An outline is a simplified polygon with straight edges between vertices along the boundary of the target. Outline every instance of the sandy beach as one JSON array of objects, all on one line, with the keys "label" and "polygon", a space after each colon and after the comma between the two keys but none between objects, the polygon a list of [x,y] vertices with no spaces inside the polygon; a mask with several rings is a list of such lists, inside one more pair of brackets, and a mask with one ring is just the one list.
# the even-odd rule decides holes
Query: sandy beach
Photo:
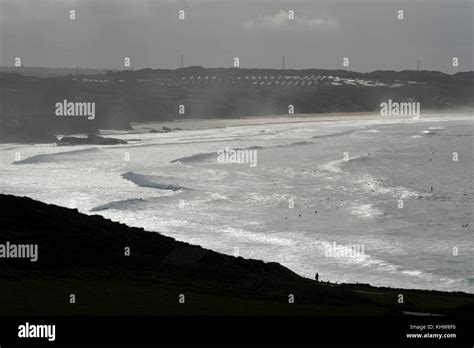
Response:
[{"label": "sandy beach", "polygon": [[[285,115],[279,115],[259,116],[222,119],[223,118],[181,119],[177,119],[173,121],[132,123],[134,130],[141,132],[145,132],[151,129],[160,129],[165,126],[172,129],[179,128],[182,130],[205,129],[220,128],[239,126],[288,123],[309,122],[338,121],[363,120],[377,120],[386,121],[391,119],[396,121],[396,117],[381,116],[379,112],[359,112],[349,113],[346,112],[342,113],[303,114]],[[447,118],[452,118],[458,116],[473,117],[473,110],[465,109],[463,110],[433,110],[422,112],[420,119]],[[116,131],[102,130],[102,134],[112,134],[117,133]]]}]

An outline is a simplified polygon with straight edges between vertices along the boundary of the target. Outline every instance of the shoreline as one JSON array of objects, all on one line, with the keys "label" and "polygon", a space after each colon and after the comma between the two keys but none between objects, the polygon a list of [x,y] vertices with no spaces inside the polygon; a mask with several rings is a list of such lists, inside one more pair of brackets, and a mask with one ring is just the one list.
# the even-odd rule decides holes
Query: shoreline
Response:
[{"label": "shoreline", "polygon": [[[76,210],[40,202],[29,198],[0,194],[0,200],[8,209],[2,210],[3,234],[11,243],[38,244],[38,262],[18,259],[0,259],[1,286],[0,301],[6,315],[36,314],[57,315],[153,314],[192,315],[313,315],[320,316],[357,315],[407,315],[407,313],[467,316],[474,304],[474,294],[452,292],[376,287],[365,284],[336,284],[311,280],[300,276],[278,263],[229,256],[173,239],[155,232],[150,232],[106,219],[99,215],[85,215]],[[68,293],[72,288],[80,294],[80,302],[71,308],[67,301],[58,301],[58,297]],[[178,294],[186,294],[190,305],[183,308],[177,300]],[[1,301],[9,291],[15,291],[15,301]],[[288,306],[290,294],[297,299],[293,306]],[[405,296],[402,304],[397,301],[400,292]],[[23,301],[34,306],[26,308]],[[123,254],[128,246],[129,254]]]},{"label": "shoreline", "polygon": [[[410,289],[414,289],[427,290],[431,288],[427,287],[420,287],[418,288],[412,288]],[[340,116],[338,115],[329,115],[331,116],[325,115],[328,117],[336,118]],[[239,119],[237,120],[248,121],[248,118],[242,118],[244,119]],[[274,120],[274,118],[270,117],[268,119],[270,122]],[[161,136],[159,134],[155,136],[158,138]],[[449,120],[451,118],[447,117],[449,118],[445,118],[445,120]],[[354,115],[350,117],[359,117],[355,115]],[[250,121],[254,121],[253,117],[252,119],[251,117]],[[383,285],[385,284],[378,284],[378,286]],[[319,117],[319,115],[318,115],[314,117]],[[343,116],[347,117],[349,116],[345,115]],[[390,286],[394,285],[392,284],[388,285]],[[457,289],[452,291],[456,291],[457,293]],[[12,192],[10,192],[14,194],[16,193]],[[292,268],[290,269],[294,269],[296,268]],[[451,289],[447,289],[448,291]],[[456,119],[456,117],[453,118]],[[366,114],[362,115],[363,116]],[[438,116],[440,115],[435,115]],[[470,293],[472,292],[467,292]]]},{"label": "shoreline", "polygon": [[258,116],[252,116],[236,118],[202,118],[167,121],[151,122],[131,122],[133,131],[129,132],[125,131],[101,130],[103,134],[116,134],[120,133],[129,134],[135,133],[134,131],[145,131],[151,128],[169,127],[168,128],[178,127],[182,130],[193,130],[210,129],[243,126],[250,126],[263,125],[307,122],[346,121],[358,121],[371,120],[376,121],[401,120],[406,121],[411,120],[421,122],[431,120],[429,119],[444,118],[448,119],[458,117],[473,117],[473,110],[450,110],[446,111],[434,110],[428,111],[421,115],[419,119],[414,119],[407,117],[381,116],[379,112],[356,112],[350,113],[346,112],[311,114],[278,115]]}]

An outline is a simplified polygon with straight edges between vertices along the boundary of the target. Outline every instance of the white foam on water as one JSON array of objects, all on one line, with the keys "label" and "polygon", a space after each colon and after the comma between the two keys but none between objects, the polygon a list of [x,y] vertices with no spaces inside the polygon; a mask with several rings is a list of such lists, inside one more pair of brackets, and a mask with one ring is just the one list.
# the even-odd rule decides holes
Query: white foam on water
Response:
[{"label": "white foam on water", "polygon": [[364,174],[364,175],[354,180],[361,188],[372,193],[379,195],[389,195],[395,198],[405,198],[418,197],[423,195],[421,193],[402,186],[384,186],[380,180],[375,178],[370,174]]},{"label": "white foam on water", "polygon": [[289,194],[282,194],[278,193],[268,194],[261,194],[256,192],[252,192],[247,195],[247,198],[245,204],[267,205],[274,204],[286,201],[293,197]]},{"label": "white foam on water", "polygon": [[384,214],[383,213],[382,211],[371,204],[362,204],[352,203],[350,208],[350,212],[351,214],[364,219],[373,219]]},{"label": "white foam on water", "polygon": [[253,232],[242,229],[230,227],[226,227],[228,228],[223,229],[224,234],[226,234],[238,239],[241,242],[255,242],[259,243],[268,244],[287,247],[296,245],[296,241],[288,238],[284,238],[271,235],[273,234]]},{"label": "white foam on water", "polygon": [[227,198],[227,197],[221,194],[214,192],[212,192],[210,197],[211,197],[212,200],[226,200]]},{"label": "white foam on water", "polygon": [[[423,196],[421,193],[402,186],[384,186],[381,179],[377,179],[369,173],[366,173],[357,175],[353,173],[343,171],[341,165],[350,161],[355,161],[364,157],[360,156],[358,157],[352,157],[347,160],[349,161],[339,160],[328,162],[318,167],[320,170],[336,174],[345,174],[344,179],[346,182],[345,186],[349,188],[354,188],[365,191],[372,194],[381,195],[389,195],[395,198],[406,198]],[[365,216],[362,212],[360,215]],[[362,210],[368,208],[361,208]]]},{"label": "white foam on water", "polygon": [[343,161],[342,158],[341,160],[337,160],[328,162],[317,167],[321,170],[333,173],[341,173],[342,171],[340,167],[340,165]]},{"label": "white foam on water", "polygon": [[[57,154],[58,148],[50,146],[23,146],[2,148],[0,188],[2,192],[28,196],[50,203],[71,206],[89,214],[88,209],[110,203],[100,214],[111,219],[168,235],[175,238],[223,252],[232,252],[234,245],[242,248],[242,253],[259,259],[279,262],[300,274],[313,276],[315,268],[321,269],[330,280],[368,282],[376,285],[473,292],[473,286],[461,277],[465,272],[462,261],[459,267],[447,268],[452,274],[440,271],[443,277],[428,270],[442,269],[437,259],[425,261],[432,249],[420,243],[415,253],[407,246],[413,241],[406,234],[396,238],[398,249],[392,250],[384,246],[393,240],[393,220],[382,218],[387,203],[399,198],[418,197],[419,193],[402,185],[394,178],[375,177],[369,172],[360,172],[363,167],[372,168],[378,157],[351,157],[347,166],[342,159],[329,161],[341,157],[348,144],[364,136],[374,142],[374,153],[382,153],[391,139],[380,140],[363,132],[378,133],[372,129],[356,130],[360,135],[351,138],[345,127],[397,123],[392,120],[372,121],[350,121],[326,122],[273,125],[249,126],[237,128],[191,131],[154,135],[139,135],[144,141],[127,147],[131,160],[123,162],[124,147],[101,147],[99,152],[85,151],[68,154]],[[274,154],[271,163],[265,162],[262,154],[262,165],[268,166],[253,172],[227,166],[218,166],[212,161],[200,161],[197,156],[190,166],[168,163],[174,159],[201,154],[212,153],[226,145],[232,139],[228,147],[245,148],[270,144],[262,153]],[[350,241],[366,242],[365,254],[337,259],[324,258],[324,252],[332,246],[329,241],[333,236],[345,248]],[[125,172],[142,173],[153,188],[137,186],[119,176]],[[28,165],[11,165],[16,151],[20,151],[23,158],[44,154],[53,154],[46,157],[37,157]],[[284,219],[281,209],[288,209],[288,198],[302,196],[296,199],[294,214],[302,213],[301,217]],[[158,190],[154,187],[176,182],[192,189],[182,191]],[[419,225],[400,219],[401,228],[421,230]],[[284,146],[304,140],[315,142],[318,146]],[[274,139],[261,141],[262,129]],[[310,160],[300,165],[294,161],[301,156]],[[229,135],[233,132],[246,139],[234,139]],[[185,201],[185,210],[179,207],[180,198]],[[426,258],[419,263],[413,262],[420,255]],[[339,133],[337,137],[328,137],[325,133]],[[324,233],[321,242],[313,239]],[[348,148],[351,155],[358,154],[354,149]],[[446,236],[446,242],[454,242],[450,236]],[[473,244],[464,240],[467,249]],[[205,141],[199,142],[201,134],[205,137]],[[359,153],[370,151],[361,147]],[[398,123],[412,123],[404,119]],[[48,180],[54,184],[49,190]],[[423,138],[422,133],[412,137]]]}]

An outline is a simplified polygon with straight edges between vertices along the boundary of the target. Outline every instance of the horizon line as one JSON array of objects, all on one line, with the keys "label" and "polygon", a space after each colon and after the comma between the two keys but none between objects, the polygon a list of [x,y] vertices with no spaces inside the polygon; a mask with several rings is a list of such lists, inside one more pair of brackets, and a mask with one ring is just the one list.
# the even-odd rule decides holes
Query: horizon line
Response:
[{"label": "horizon line", "polygon": [[378,69],[365,72],[353,70],[330,68],[284,68],[286,69],[279,68],[263,67],[265,68],[249,67],[205,67],[198,65],[193,65],[168,69],[162,68],[156,68],[146,67],[122,69],[116,68],[103,68],[81,67],[60,67],[38,66],[28,66],[24,65],[20,67],[10,66],[0,66],[0,69],[4,69],[19,70],[28,68],[33,69],[45,69],[84,70],[96,70],[118,72],[126,72],[124,71],[135,72],[145,70],[151,70],[155,71],[159,70],[168,71],[175,71],[193,68],[198,68],[211,70],[212,69],[258,70],[294,71],[317,70],[342,71],[363,74],[368,74],[376,72],[396,72],[396,73],[409,71],[410,72],[436,72],[447,75],[454,75],[458,73],[474,72],[474,70],[466,70],[454,72],[452,73],[439,70],[430,70],[422,69],[418,70],[414,69],[403,69],[399,70],[389,69]]}]

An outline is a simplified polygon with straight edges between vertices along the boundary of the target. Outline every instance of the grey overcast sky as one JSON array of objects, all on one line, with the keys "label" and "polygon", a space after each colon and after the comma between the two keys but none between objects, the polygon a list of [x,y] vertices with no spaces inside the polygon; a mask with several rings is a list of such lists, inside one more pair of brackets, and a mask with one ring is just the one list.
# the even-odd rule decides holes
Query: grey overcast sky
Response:
[{"label": "grey overcast sky", "polygon": [[[342,68],[343,56],[350,59],[349,70],[359,71],[416,69],[418,58],[422,69],[449,72],[473,70],[473,0],[415,0],[407,1],[385,0],[334,0],[328,1],[308,0],[54,0],[0,0],[0,66],[12,66],[16,57],[20,57],[24,66],[101,68],[122,69],[124,57],[130,57],[133,68],[154,68],[173,69],[180,66],[180,54],[184,54],[184,65],[198,65],[206,67],[232,67],[234,57],[239,57],[241,68],[280,68],[283,54],[286,58],[286,68],[322,68],[333,69]],[[452,68],[452,57],[459,57],[459,68]],[[69,10],[76,10],[76,20],[69,19]],[[182,8],[185,12],[185,20],[179,20],[178,13]],[[294,10],[295,20],[288,19],[288,10]],[[398,10],[404,10],[404,20],[398,20]]]}]

